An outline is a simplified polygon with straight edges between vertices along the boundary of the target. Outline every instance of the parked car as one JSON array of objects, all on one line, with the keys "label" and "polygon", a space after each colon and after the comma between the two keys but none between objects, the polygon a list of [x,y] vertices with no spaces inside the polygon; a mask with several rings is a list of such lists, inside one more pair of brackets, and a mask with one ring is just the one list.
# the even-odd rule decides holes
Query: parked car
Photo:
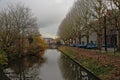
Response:
[{"label": "parked car", "polygon": [[77,44],[70,44],[71,47],[77,47]]},{"label": "parked car", "polygon": [[[106,47],[109,48],[111,47],[110,44],[107,44]],[[105,47],[105,44],[102,44],[102,47]]]},{"label": "parked car", "polygon": [[81,48],[85,48],[86,46],[86,44],[79,44],[78,47]]},{"label": "parked car", "polygon": [[85,48],[88,49],[97,49],[97,44],[92,43],[88,43]]}]

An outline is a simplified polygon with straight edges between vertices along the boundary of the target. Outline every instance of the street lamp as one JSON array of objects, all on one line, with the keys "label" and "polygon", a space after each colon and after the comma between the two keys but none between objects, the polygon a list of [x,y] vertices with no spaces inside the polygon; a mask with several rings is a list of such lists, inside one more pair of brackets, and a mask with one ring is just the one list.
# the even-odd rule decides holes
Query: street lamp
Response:
[{"label": "street lamp", "polygon": [[105,50],[107,53],[107,44],[106,31],[106,15],[104,15],[104,38]]}]

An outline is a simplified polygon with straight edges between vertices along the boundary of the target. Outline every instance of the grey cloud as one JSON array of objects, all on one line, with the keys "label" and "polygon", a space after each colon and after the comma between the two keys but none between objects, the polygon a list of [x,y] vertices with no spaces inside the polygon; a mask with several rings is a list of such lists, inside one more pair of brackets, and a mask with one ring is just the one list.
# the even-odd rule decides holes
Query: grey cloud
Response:
[{"label": "grey cloud", "polygon": [[74,0],[1,0],[0,3],[0,8],[5,7],[7,4],[12,3],[14,4],[18,2],[20,3],[20,2],[24,4],[25,4],[25,6],[29,7],[34,15],[37,17],[38,23],[40,28],[43,28],[41,29],[39,30],[44,30],[39,32],[45,32],[46,30],[46,33],[49,29],[49,33],[55,34],[57,32],[56,28],[57,29],[60,23],[67,13],[71,5],[73,4]]}]

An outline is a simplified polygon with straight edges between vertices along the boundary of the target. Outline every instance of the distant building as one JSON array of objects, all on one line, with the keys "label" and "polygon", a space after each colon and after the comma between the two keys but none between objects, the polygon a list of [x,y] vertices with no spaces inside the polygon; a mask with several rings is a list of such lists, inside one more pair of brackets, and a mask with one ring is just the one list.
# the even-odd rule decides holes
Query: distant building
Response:
[{"label": "distant building", "polygon": [[[93,32],[89,37],[89,43],[93,42],[93,43],[97,44],[97,36],[96,32]],[[81,43],[83,44],[87,44],[87,40],[85,36],[81,38]]]},{"label": "distant building", "polygon": [[54,43],[54,39],[52,38],[44,38],[45,42],[49,45],[49,44],[53,44]]}]

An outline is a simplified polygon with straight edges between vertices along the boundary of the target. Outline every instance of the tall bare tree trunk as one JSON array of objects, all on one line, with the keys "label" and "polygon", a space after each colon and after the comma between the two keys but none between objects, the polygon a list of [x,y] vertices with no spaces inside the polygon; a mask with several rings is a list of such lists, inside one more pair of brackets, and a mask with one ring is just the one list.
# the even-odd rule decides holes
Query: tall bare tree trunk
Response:
[{"label": "tall bare tree trunk", "polygon": [[117,33],[118,37],[118,46],[117,44],[118,48],[117,46],[117,51],[120,52],[120,30],[118,30],[118,35]]},{"label": "tall bare tree trunk", "polygon": [[[118,17],[118,52],[120,52],[120,14]],[[120,9],[119,10],[119,15],[120,13]],[[118,7],[120,8],[120,6]],[[120,5],[120,4],[119,3],[119,5]]]},{"label": "tall bare tree trunk", "polygon": [[102,39],[103,39],[101,34],[99,34],[97,35],[98,43],[98,49],[101,50],[102,48]]},{"label": "tall bare tree trunk", "polygon": [[81,37],[79,37],[79,44],[81,44]]},{"label": "tall bare tree trunk", "polygon": [[[117,36],[118,40],[117,44],[118,42],[117,47],[117,51],[120,52],[120,15],[119,16],[118,14],[118,19],[117,20],[119,21],[116,21],[117,26],[116,26],[118,30],[118,35],[117,33],[118,38]],[[119,10],[119,14],[120,14],[120,9]]]},{"label": "tall bare tree trunk", "polygon": [[87,45],[89,42],[89,35],[86,36],[87,41]]}]

